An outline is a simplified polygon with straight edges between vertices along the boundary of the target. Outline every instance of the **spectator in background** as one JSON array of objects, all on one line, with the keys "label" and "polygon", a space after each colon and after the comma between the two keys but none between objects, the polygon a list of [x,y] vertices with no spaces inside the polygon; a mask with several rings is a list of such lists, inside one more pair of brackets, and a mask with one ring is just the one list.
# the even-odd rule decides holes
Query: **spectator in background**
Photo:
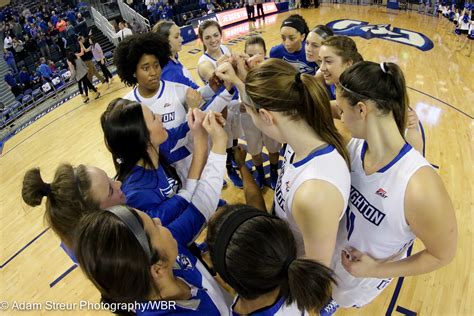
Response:
[{"label": "spectator in background", "polygon": [[89,88],[95,92],[95,99],[99,98],[100,94],[97,90],[89,80],[87,74],[88,76],[88,69],[86,64],[72,52],[68,52],[67,57],[69,68],[71,72],[72,77],[74,77],[77,81],[80,93],[83,99],[83,102],[86,103],[89,101],[88,92]]},{"label": "spectator in background", "polygon": [[77,17],[76,21],[77,23],[75,27],[76,31],[76,34],[81,35],[85,37],[88,36],[88,29],[86,21],[84,17],[83,18],[81,12],[77,13]]},{"label": "spectator in background", "polygon": [[4,48],[4,55],[3,57],[5,61],[12,71],[14,75],[18,73],[18,70],[14,56],[12,52]]},{"label": "spectator in background", "polygon": [[80,49],[79,53],[76,54],[76,56],[81,58],[84,62],[86,65],[88,69],[88,75],[87,73],[88,78],[91,83],[93,82],[93,76],[95,75],[102,83],[106,82],[105,78],[101,75],[98,72],[92,61],[93,57],[92,48],[90,43],[88,39],[87,41],[84,36],[79,36],[78,41]]},{"label": "spectator in background", "polygon": [[9,86],[10,86],[11,90],[15,97],[16,97],[21,94],[22,94],[23,90],[22,88],[17,82],[14,75],[11,71],[9,71],[5,74],[4,79]]},{"label": "spectator in background", "polygon": [[16,38],[14,38],[13,41],[13,46],[15,53],[16,59],[20,61],[20,60],[24,60],[25,56],[26,58],[26,53],[24,49],[24,43],[20,40]]},{"label": "spectator in background", "polygon": [[40,74],[42,78],[48,81],[51,81],[51,78],[53,74],[51,70],[47,64],[46,65],[46,61],[44,57],[41,57],[40,60],[40,64],[37,68],[37,72]]},{"label": "spectator in background", "polygon": [[25,89],[32,89],[32,80],[31,76],[26,67],[23,67],[19,74],[19,81],[21,85],[23,85]]},{"label": "spectator in background", "polygon": [[255,0],[245,0],[245,4],[248,17],[248,20],[251,21],[255,21],[254,10],[254,8]]},{"label": "spectator in background", "polygon": [[13,33],[13,34],[17,39],[21,40],[25,39],[23,37],[23,32],[22,27],[16,20],[12,20],[11,23],[11,29]]},{"label": "spectator in background", "polygon": [[104,55],[101,47],[99,43],[95,42],[93,36],[90,36],[89,39],[90,45],[93,55],[94,59],[100,67],[105,79],[105,81],[107,84],[107,90],[109,87],[109,78],[111,83],[112,80],[113,82],[113,77],[106,65],[106,59]]},{"label": "spectator in background", "polygon": [[14,52],[13,45],[13,40],[9,31],[7,31],[4,40],[4,49],[5,49],[13,53]]},{"label": "spectator in background", "polygon": [[74,51],[78,51],[79,49],[79,47],[77,45],[77,36],[73,24],[68,19],[67,23],[66,32],[66,38],[68,42],[70,45],[74,45]]},{"label": "spectator in background", "polygon": [[66,35],[66,30],[67,24],[65,20],[61,18],[59,18],[59,19],[55,26],[58,31],[60,35],[60,36],[65,37]]},{"label": "spectator in background", "polygon": [[56,26],[56,25],[59,20],[58,16],[56,15],[55,11],[52,11],[52,14],[50,18],[51,23],[55,26]]},{"label": "spectator in background", "polygon": [[255,0],[258,18],[263,18],[263,20],[265,19],[265,15],[263,9],[263,0]]},{"label": "spectator in background", "polygon": [[72,8],[70,7],[68,7],[68,10],[66,14],[68,20],[72,25],[73,27],[76,26],[77,22],[76,21],[76,14]]},{"label": "spectator in background", "polygon": [[48,25],[43,19],[39,17],[37,23],[37,24],[40,28],[42,32],[47,32],[48,30]]},{"label": "spectator in background", "polygon": [[138,21],[134,18],[131,24],[131,28],[134,34],[140,34],[145,32],[146,31]]},{"label": "spectator in background", "polygon": [[46,37],[44,33],[40,33],[40,34],[36,42],[37,42],[37,47],[39,48],[40,52],[40,53],[44,58],[51,59],[51,55],[48,43]]},{"label": "spectator in background", "polygon": [[48,66],[52,72],[53,73],[55,73],[57,71],[57,67],[55,63],[51,60],[48,60]]},{"label": "spectator in background", "polygon": [[127,23],[125,21],[121,21],[118,26],[120,30],[115,34],[115,38],[119,38],[120,40],[121,41],[128,36],[134,35],[133,34],[131,29],[127,27]]},{"label": "spectator in background", "polygon": [[26,53],[31,56],[37,56],[39,47],[38,49],[37,41],[31,38],[27,35],[25,35],[25,43],[24,45]]},{"label": "spectator in background", "polygon": [[37,71],[31,71],[30,75],[31,79],[31,83],[34,90],[35,89],[40,88],[43,83],[43,82],[41,78],[36,72]]}]

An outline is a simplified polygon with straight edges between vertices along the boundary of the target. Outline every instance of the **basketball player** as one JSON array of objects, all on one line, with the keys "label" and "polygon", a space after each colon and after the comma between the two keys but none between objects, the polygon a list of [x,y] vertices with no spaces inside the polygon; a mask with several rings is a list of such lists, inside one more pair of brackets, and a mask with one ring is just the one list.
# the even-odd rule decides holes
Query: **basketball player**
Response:
[{"label": "basketball player", "polygon": [[178,59],[178,54],[182,47],[183,40],[180,34],[180,29],[174,22],[168,21],[159,21],[153,28],[153,32],[157,33],[168,39],[171,54],[168,63],[163,67],[161,76],[162,80],[181,83],[190,87],[200,92],[204,100],[211,100],[211,102],[200,107],[206,111],[212,110],[218,112],[222,112],[223,110],[231,100],[233,96],[233,86],[229,85],[228,89],[215,86],[211,88],[209,84],[202,87],[200,87],[195,83],[189,70],[182,65]]},{"label": "basketball player", "polygon": [[[340,78],[337,91],[337,102],[344,124],[353,136],[348,145],[351,161],[351,190],[349,206],[340,227],[333,265],[337,278],[338,285],[333,288],[333,297],[342,307],[360,307],[369,303],[382,292],[394,277],[417,275],[433,271],[449,263],[453,258],[456,250],[457,228],[453,206],[440,178],[426,160],[403,139],[408,101],[404,77],[400,68],[394,63],[377,63],[363,61],[353,65],[344,71]],[[407,258],[407,250],[417,237],[423,242],[424,249]]]},{"label": "basketball player", "polygon": [[[278,169],[279,153],[281,146],[281,144],[264,134],[256,127],[248,113],[241,113],[241,122],[247,144],[247,151],[252,157],[253,163],[257,172],[255,179],[260,188],[263,188],[265,181],[265,174],[263,166],[263,159],[262,154],[263,144],[268,149],[270,166],[270,186],[274,191],[278,178]],[[264,39],[259,36],[250,36],[245,43],[245,52],[250,58],[257,55],[266,56],[266,47]]]},{"label": "basketball player", "polygon": [[324,303],[331,297],[331,282],[334,281],[331,270],[316,261],[297,257],[297,245],[288,223],[278,217],[246,205],[227,205],[216,213],[210,220],[207,235],[207,240],[214,268],[226,283],[234,289],[237,294],[232,305],[232,315],[260,315],[264,316],[281,315],[309,315],[309,311],[319,310]]},{"label": "basketball player", "polygon": [[[181,160],[188,158],[189,152],[184,148],[176,150],[172,150],[181,139],[185,138],[189,130],[188,123],[184,123],[176,129],[165,130],[160,115],[153,113],[145,106],[133,101],[122,99],[115,99],[109,105],[107,109],[101,116],[101,123],[107,147],[111,153],[117,173],[116,178],[122,182],[122,190],[126,197],[128,206],[147,211],[152,217],[160,217],[166,225],[165,216],[174,217],[175,212],[179,212],[188,206],[193,189],[188,186],[195,185],[195,182],[188,179],[199,179],[208,151],[208,136],[197,128],[194,138],[193,162],[189,168],[186,163],[181,163]],[[199,110],[195,109],[192,116],[201,116],[205,115]],[[182,186],[184,191],[180,194]],[[175,170],[170,164],[174,164]]]},{"label": "basketball player", "polygon": [[272,47],[269,54],[270,58],[276,58],[285,60],[294,66],[300,73],[304,73],[314,75],[318,67],[316,63],[306,59],[305,48],[305,41],[309,31],[307,24],[303,17],[297,14],[291,15],[283,21],[280,28],[280,32],[282,40],[282,44]]},{"label": "basketball player", "polygon": [[[218,64],[218,60],[231,56],[231,51],[225,45],[221,45],[222,37],[222,30],[218,22],[211,20],[207,20],[199,25],[198,33],[204,48],[204,54],[199,58],[198,65],[198,73],[204,83],[208,83],[214,76],[215,70]],[[243,188],[243,182],[234,168],[232,163],[233,157],[233,152],[238,143],[238,138],[242,137],[242,129],[240,123],[240,103],[236,92],[227,106],[227,119],[226,130],[229,136],[227,152],[227,161],[226,166],[228,177],[237,188]]]},{"label": "basketball player", "polygon": [[[223,64],[218,68],[216,73],[221,79],[233,82],[242,94],[246,109],[259,129],[272,138],[287,145],[283,163],[275,192],[274,205],[274,213],[288,222],[294,234],[298,247],[298,256],[304,255],[325,265],[329,266],[334,249],[339,221],[347,205],[350,186],[350,177],[348,167],[348,154],[331,116],[329,100],[324,87],[313,76],[299,73],[292,65],[277,59],[269,59],[247,74],[245,84],[241,82],[230,63]],[[274,100],[286,100],[281,102]]]},{"label": "basketball player", "polygon": [[[68,164],[62,164],[56,169],[54,179],[51,183],[47,183],[42,179],[39,168],[31,169],[25,173],[22,191],[23,200],[29,205],[34,206],[40,205],[43,197],[46,197],[46,206],[45,217],[48,223],[68,248],[72,250],[72,234],[78,221],[83,215],[98,209],[130,203],[121,189],[122,182],[110,178],[102,169],[92,166],[81,165],[74,167]],[[145,209],[151,217],[160,217],[164,226],[174,221],[176,217],[182,213],[184,203],[187,208],[193,199],[196,192],[196,188],[199,184],[201,175],[190,172],[184,188],[180,189],[177,194],[162,203],[158,209]],[[193,156],[193,164],[199,167],[208,155],[207,151],[204,156],[197,154]],[[193,119],[190,115],[190,121],[195,131],[200,118]],[[212,160],[208,160],[205,169],[214,168]],[[157,187],[154,196],[162,193]],[[145,198],[150,201],[150,196]],[[190,168],[196,170],[195,166]],[[184,198],[188,203],[183,202]],[[218,117],[219,121],[223,119]]]},{"label": "basketball player", "polygon": [[139,34],[127,37],[119,43],[114,54],[114,61],[117,67],[117,72],[122,81],[126,84],[135,87],[123,98],[138,102],[149,107],[153,113],[161,115],[163,122],[165,128],[174,128],[186,121],[187,108],[196,108],[202,103],[202,97],[198,92],[191,88],[182,84],[172,82],[168,82],[161,79],[161,70],[168,62],[170,51],[169,45],[163,37],[155,33],[149,33],[145,34]]},{"label": "basketball player", "polygon": [[[335,94],[336,86],[339,82],[340,75],[349,67],[354,64],[363,60],[354,41],[350,38],[346,36],[332,36],[323,42],[319,52],[321,62],[321,66],[316,76],[319,80],[324,80],[330,94],[331,102],[331,109],[334,118],[340,118],[338,109],[335,100]],[[418,119],[415,111],[409,109],[408,116],[409,118],[405,136],[408,142],[417,150],[421,153],[424,153],[424,140],[422,136],[422,126]]]},{"label": "basketball player", "polygon": [[319,57],[319,50],[321,46],[323,41],[330,37],[334,35],[331,29],[325,25],[317,25],[308,35],[306,39],[305,49],[306,57],[307,61],[317,63],[319,68],[321,63]]}]

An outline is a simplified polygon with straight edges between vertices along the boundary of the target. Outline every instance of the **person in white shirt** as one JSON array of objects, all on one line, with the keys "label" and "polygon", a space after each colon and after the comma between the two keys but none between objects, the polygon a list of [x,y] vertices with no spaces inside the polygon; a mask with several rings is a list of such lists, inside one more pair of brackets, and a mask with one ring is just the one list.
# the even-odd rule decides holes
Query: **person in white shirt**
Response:
[{"label": "person in white shirt", "polygon": [[119,31],[115,34],[115,38],[119,38],[121,41],[125,39],[127,37],[133,35],[132,31],[131,29],[127,27],[127,23],[123,21],[122,20],[119,24],[119,27],[120,31]]}]

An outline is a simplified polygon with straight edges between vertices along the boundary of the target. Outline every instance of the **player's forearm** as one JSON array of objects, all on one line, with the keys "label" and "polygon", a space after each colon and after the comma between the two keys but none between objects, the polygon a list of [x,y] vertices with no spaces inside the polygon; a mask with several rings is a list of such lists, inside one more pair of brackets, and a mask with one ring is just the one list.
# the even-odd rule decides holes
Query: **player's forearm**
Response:
[{"label": "player's forearm", "polygon": [[447,255],[442,258],[438,258],[430,254],[426,249],[399,261],[385,262],[377,264],[373,270],[373,274],[368,277],[383,278],[398,277],[419,275],[431,272],[440,268],[448,264],[453,258],[453,256]]},{"label": "player's forearm", "polygon": [[243,187],[245,198],[246,204],[250,205],[262,211],[266,211],[265,201],[264,200],[261,191],[249,170],[244,163],[243,165],[238,167],[242,178],[243,183]]},{"label": "player's forearm", "polygon": [[207,161],[208,149],[208,142],[206,137],[197,136],[194,140],[194,147],[193,156],[190,168],[188,174],[188,179],[200,179],[202,172]]}]

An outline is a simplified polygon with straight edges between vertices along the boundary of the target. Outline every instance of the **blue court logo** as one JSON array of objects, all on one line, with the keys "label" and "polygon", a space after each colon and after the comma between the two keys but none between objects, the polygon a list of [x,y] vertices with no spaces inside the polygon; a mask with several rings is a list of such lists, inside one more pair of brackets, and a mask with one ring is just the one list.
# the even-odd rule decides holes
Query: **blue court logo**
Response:
[{"label": "blue court logo", "polygon": [[357,36],[367,39],[377,38],[391,41],[415,47],[422,51],[426,51],[431,50],[434,46],[432,41],[424,35],[420,33],[404,29],[393,27],[389,24],[379,24],[373,25],[363,21],[347,19],[343,19],[330,22],[326,25],[333,30],[336,35]]}]

